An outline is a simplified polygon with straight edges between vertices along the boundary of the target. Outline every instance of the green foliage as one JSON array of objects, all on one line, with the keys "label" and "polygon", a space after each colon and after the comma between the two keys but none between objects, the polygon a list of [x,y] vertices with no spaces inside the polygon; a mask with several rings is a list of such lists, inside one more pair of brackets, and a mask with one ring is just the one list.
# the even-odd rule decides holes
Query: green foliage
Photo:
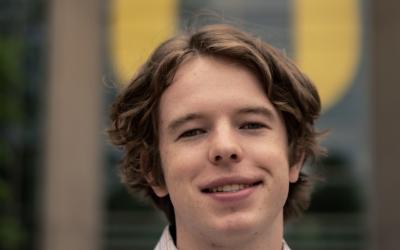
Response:
[{"label": "green foliage", "polygon": [[4,204],[9,203],[11,200],[12,195],[11,192],[9,185],[4,180],[0,179],[0,202],[2,202]]},{"label": "green foliage", "polygon": [[35,181],[41,149],[40,138],[40,127],[39,112],[40,102],[39,91],[43,84],[43,52],[46,27],[44,22],[47,15],[46,8],[48,1],[36,0],[27,1],[18,0],[0,1],[0,60],[0,250],[24,250],[35,249],[36,244],[35,239],[36,226],[35,207]]},{"label": "green foliage", "polygon": [[1,102],[0,109],[0,122],[3,124],[11,124],[20,121],[23,115],[21,110],[22,78],[22,65],[21,61],[22,57],[22,46],[21,39],[13,38],[2,38],[0,41],[0,98]]},{"label": "green foliage", "polygon": [[21,38],[17,38],[13,37],[14,38],[0,38],[0,79],[1,85],[15,85],[19,84],[21,89],[22,83],[22,74],[21,76],[22,68],[22,55],[23,51],[22,50],[23,46]]},{"label": "green foliage", "polygon": [[17,249],[21,244],[24,238],[23,229],[19,223],[17,221],[15,217],[8,216],[6,217],[0,218],[0,238],[1,242],[0,246],[4,249]]},{"label": "green foliage", "polygon": [[11,175],[13,168],[18,167],[14,164],[18,156],[13,152],[12,148],[16,138],[15,134],[18,129],[22,127],[21,123],[24,115],[22,102],[23,88],[22,63],[23,49],[23,45],[20,38],[9,37],[0,39],[0,248],[10,250],[19,248],[24,240],[24,232],[23,228],[19,222],[20,218],[16,211],[17,202],[15,196],[15,191],[13,188]]}]

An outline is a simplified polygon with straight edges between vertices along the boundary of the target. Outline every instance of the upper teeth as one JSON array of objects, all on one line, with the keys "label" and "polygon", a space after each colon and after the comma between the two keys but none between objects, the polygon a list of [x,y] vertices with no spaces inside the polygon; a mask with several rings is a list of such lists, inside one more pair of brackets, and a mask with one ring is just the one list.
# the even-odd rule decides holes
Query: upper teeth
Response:
[{"label": "upper teeth", "polygon": [[219,186],[211,189],[211,192],[236,192],[245,188],[247,188],[251,185],[247,184],[231,184],[229,185]]}]

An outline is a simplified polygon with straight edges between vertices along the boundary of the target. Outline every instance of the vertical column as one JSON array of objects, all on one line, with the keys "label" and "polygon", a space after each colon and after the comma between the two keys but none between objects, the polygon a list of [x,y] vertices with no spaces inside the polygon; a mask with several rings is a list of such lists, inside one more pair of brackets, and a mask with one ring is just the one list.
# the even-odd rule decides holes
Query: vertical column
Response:
[{"label": "vertical column", "polygon": [[372,28],[371,32],[372,42],[372,51],[371,66],[373,79],[372,83],[371,100],[373,104],[373,112],[372,121],[374,136],[373,146],[375,159],[372,180],[375,180],[375,192],[373,195],[373,210],[372,214],[374,241],[372,249],[377,249],[394,250],[399,248],[400,244],[399,230],[400,222],[400,196],[398,191],[400,180],[400,72],[399,68],[400,56],[400,14],[399,16],[400,5],[400,1],[384,0],[371,0]]},{"label": "vertical column", "polygon": [[91,250],[100,249],[101,205],[101,177],[102,167],[99,159],[100,119],[101,100],[100,95],[101,84],[100,75],[101,66],[100,49],[100,0],[54,0],[49,2],[50,21],[49,32],[49,78],[47,106],[46,149],[45,167],[43,174],[43,191],[42,234],[41,249],[50,250]]}]

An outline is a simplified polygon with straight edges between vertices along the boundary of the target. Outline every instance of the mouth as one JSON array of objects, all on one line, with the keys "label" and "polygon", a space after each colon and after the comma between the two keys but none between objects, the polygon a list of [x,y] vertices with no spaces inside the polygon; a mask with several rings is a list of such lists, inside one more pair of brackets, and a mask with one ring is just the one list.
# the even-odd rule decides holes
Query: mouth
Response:
[{"label": "mouth", "polygon": [[256,181],[258,182],[250,183],[251,184],[236,183],[221,185],[216,186],[202,189],[201,191],[204,193],[233,193],[238,192],[242,190],[257,186],[258,185],[262,184],[262,181]]}]

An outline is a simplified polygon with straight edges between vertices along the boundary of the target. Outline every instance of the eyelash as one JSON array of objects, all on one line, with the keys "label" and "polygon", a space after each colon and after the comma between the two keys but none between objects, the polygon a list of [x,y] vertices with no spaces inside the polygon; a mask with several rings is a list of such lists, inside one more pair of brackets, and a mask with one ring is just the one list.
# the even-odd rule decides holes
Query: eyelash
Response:
[{"label": "eyelash", "polygon": [[[206,132],[205,130],[198,128],[194,128],[196,129],[191,129],[184,132],[177,138],[179,139],[184,138],[188,138],[197,136],[202,134]],[[267,126],[261,123],[257,122],[247,122],[239,127],[239,129],[258,130],[256,129],[266,128]]]},{"label": "eyelash", "polygon": [[267,126],[259,122],[248,122],[246,123],[241,126],[240,125],[240,129],[257,129],[266,128]]},{"label": "eyelash", "polygon": [[205,131],[201,129],[195,128],[197,129],[191,129],[182,133],[179,137],[178,139],[183,138],[198,136],[199,135],[205,133]]}]

